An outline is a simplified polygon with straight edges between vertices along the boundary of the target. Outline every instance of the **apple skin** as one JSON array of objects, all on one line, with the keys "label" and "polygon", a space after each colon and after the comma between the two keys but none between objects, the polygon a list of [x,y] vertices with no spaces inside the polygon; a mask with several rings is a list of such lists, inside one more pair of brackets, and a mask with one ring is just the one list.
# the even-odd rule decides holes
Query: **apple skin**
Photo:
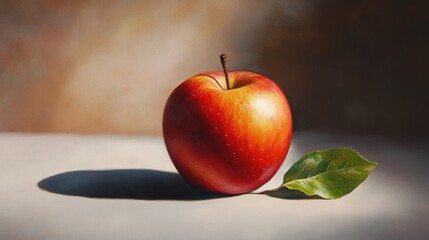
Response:
[{"label": "apple skin", "polygon": [[260,187],[272,178],[284,161],[290,146],[292,135],[292,117],[288,102],[281,90],[273,81],[261,75],[251,72],[237,71],[228,73],[231,88],[227,90],[224,72],[209,72],[196,75],[181,83],[170,95],[165,106],[163,117],[163,136],[170,157],[174,165],[182,177],[190,184],[211,191],[227,194],[238,194],[250,192]]}]

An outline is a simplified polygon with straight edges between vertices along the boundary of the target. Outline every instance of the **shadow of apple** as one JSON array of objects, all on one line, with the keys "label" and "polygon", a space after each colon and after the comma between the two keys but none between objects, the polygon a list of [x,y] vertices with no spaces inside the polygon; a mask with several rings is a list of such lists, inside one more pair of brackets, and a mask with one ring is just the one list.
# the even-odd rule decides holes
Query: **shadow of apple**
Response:
[{"label": "shadow of apple", "polygon": [[149,200],[204,200],[227,197],[231,196],[204,191],[191,186],[186,183],[178,173],[147,169],[123,169],[121,170],[85,170],[65,172],[43,179],[38,183],[38,187],[49,192],[66,195],[94,198],[128,199]]}]

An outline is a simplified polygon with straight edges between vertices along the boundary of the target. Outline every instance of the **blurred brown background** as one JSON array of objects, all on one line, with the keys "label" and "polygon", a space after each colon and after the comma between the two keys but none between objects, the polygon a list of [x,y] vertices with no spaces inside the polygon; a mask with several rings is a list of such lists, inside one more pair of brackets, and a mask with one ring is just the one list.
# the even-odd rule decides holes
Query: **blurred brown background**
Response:
[{"label": "blurred brown background", "polygon": [[429,82],[429,18],[427,1],[338,1],[334,0],[294,1],[186,1],[0,1],[0,131],[141,134],[160,134],[163,107],[170,92],[181,82],[192,75],[205,71],[221,70],[218,58],[219,53],[228,53],[231,68],[259,72],[271,78],[279,84],[287,95],[292,107],[296,131],[308,130],[355,133],[369,133],[402,138],[427,137],[429,133]]}]

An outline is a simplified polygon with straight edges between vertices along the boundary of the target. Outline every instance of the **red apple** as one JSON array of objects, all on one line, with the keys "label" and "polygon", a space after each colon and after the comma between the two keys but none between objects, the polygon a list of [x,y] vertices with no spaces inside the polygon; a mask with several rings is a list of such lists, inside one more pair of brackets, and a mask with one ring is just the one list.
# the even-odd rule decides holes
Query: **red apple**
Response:
[{"label": "red apple", "polygon": [[[181,176],[189,183],[211,191],[228,194],[238,194],[252,191],[260,187],[272,178],[283,162],[287,154],[291,142],[292,132],[292,120],[290,108],[287,100],[279,87],[271,80],[257,73],[241,71],[227,72],[226,65],[223,61],[224,72],[206,72],[191,77],[179,85],[170,95],[166,104],[163,117],[163,133],[166,146],[171,159]],[[222,54],[221,59],[226,59]]]}]

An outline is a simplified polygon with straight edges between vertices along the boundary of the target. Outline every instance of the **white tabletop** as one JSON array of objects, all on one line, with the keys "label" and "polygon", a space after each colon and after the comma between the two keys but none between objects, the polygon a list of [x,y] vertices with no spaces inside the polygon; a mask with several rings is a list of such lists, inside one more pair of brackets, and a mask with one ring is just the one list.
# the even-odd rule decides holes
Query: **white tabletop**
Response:
[{"label": "white tabletop", "polygon": [[161,138],[145,136],[91,136],[1,133],[0,138],[0,239],[181,239],[429,239],[429,193],[428,189],[429,167],[427,143],[419,142],[394,142],[375,137],[363,137],[324,135],[307,133],[295,134],[291,148],[284,165],[273,179],[259,190],[274,188],[280,184],[284,172],[306,152],[317,149],[342,146],[353,147],[370,160],[381,164],[366,181],[348,196],[337,200],[280,199],[258,194],[249,194],[225,198],[197,193],[184,184],[171,163]]}]

